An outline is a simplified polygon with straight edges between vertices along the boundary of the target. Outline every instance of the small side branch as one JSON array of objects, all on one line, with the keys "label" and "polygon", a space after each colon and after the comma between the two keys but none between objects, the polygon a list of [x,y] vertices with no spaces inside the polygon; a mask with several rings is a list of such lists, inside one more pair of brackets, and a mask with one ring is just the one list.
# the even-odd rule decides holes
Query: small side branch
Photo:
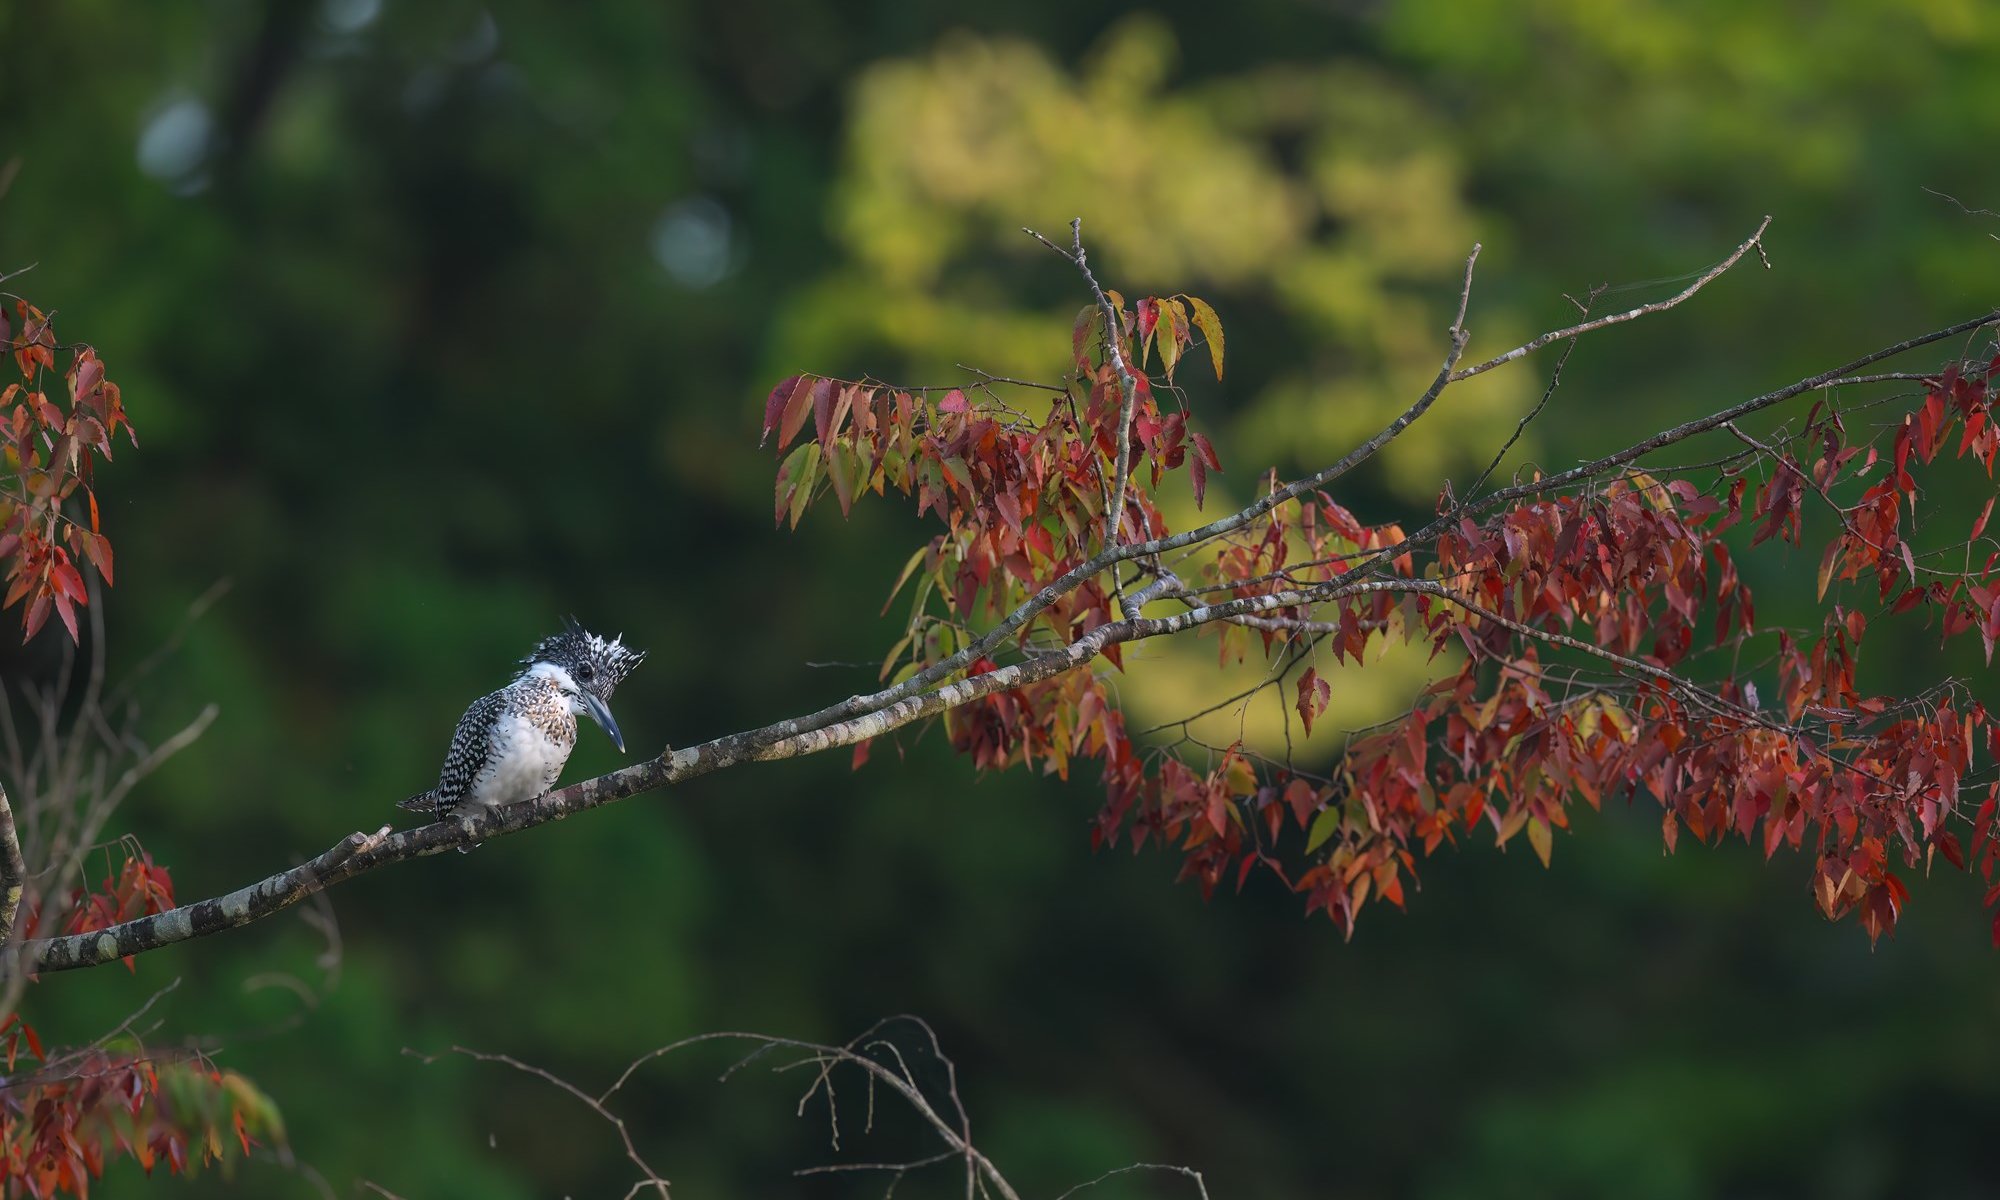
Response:
[{"label": "small side branch", "polygon": [[626,1157],[642,1174],[642,1179],[627,1194],[628,1198],[649,1190],[664,1198],[670,1195],[670,1182],[658,1173],[640,1154],[625,1121],[609,1110],[600,1100],[544,1068],[524,1062],[509,1055],[484,1052],[454,1045],[451,1052],[483,1062],[503,1064],[523,1073],[540,1078],[575,1098],[612,1127],[620,1137]]},{"label": "small side branch", "polygon": [[1119,316],[1089,266],[1080,231],[1081,221],[1079,216],[1071,221],[1072,248],[1066,251],[1036,231],[1023,227],[1023,231],[1072,263],[1088,283],[1105,323],[1105,344],[1107,353],[1120,382],[1121,402],[1117,436],[1117,458],[1111,495],[1111,507],[1106,514],[1106,546],[1113,546],[1123,542],[1124,513],[1129,483],[1130,430],[1136,403],[1137,381],[1121,349],[1122,328]]},{"label": "small side branch", "polygon": [[[1455,372],[1450,381],[1456,382],[1481,374],[1534,352],[1553,343],[1664,311],[1680,305],[1730,269],[1754,247],[1763,255],[1761,240],[1772,219],[1767,214],[1752,235],[1737,247],[1725,258],[1698,277],[1679,293],[1669,298],[1546,333],[1493,358]],[[1767,270],[1770,262],[1765,258]]]},{"label": "small side branch", "polygon": [[[1933,343],[2000,323],[2000,308],[1986,314],[1888,346],[1843,365],[1742,402],[1714,414],[1669,428],[1615,453],[1543,478],[1497,490],[1477,502],[1481,512],[1510,501],[1547,493],[1616,470],[1659,449],[1723,427],[1743,417],[1795,397],[1846,380],[1863,367]],[[1436,530],[1428,528],[1411,540],[1416,540]]]}]

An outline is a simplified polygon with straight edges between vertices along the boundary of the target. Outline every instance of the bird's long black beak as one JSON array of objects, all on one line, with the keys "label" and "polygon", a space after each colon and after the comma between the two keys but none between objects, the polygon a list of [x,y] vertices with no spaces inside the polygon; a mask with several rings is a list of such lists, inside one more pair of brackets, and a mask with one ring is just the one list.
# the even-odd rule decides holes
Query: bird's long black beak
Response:
[{"label": "bird's long black beak", "polygon": [[588,714],[607,734],[621,753],[625,750],[621,732],[605,701],[585,689],[578,692]]}]

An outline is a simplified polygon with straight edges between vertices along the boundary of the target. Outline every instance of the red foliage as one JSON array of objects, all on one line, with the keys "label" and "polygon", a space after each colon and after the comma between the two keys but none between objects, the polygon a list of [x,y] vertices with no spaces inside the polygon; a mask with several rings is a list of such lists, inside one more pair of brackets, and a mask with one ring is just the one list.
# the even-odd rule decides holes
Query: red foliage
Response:
[{"label": "red foliage", "polygon": [[[0,341],[4,341],[23,380],[0,389],[0,565],[6,585],[3,609],[24,601],[24,640],[36,635],[53,609],[74,641],[78,636],[76,609],[89,603],[80,564],[89,562],[109,585],[113,578],[113,546],[101,531],[97,500],[92,485],[96,457],[111,460],[111,437],[121,428],[135,445],[136,437],[123,407],[118,385],[108,380],[95,350],[86,345],[65,346],[56,342],[51,319],[26,301],[13,297],[13,321],[0,306]],[[56,400],[48,395],[59,352],[68,356]],[[87,524],[65,506],[81,489]]]},{"label": "red foliage", "polygon": [[[224,1162],[232,1140],[246,1155],[252,1143],[282,1139],[282,1127],[273,1104],[243,1077],[217,1069],[200,1057],[156,1054],[124,1035],[84,1049],[46,1050],[36,1030],[16,1014],[0,1022],[0,1043],[6,1053],[5,1086],[0,1088],[0,1200],[88,1195],[91,1180],[101,1177],[107,1163],[128,1156],[149,1174],[160,1164],[176,1176],[206,1164]],[[85,933],[174,907],[171,879],[143,850],[134,849],[96,891],[75,890],[50,919],[65,933]],[[34,937],[42,915],[31,911],[26,917],[25,936]]]},{"label": "red foliage", "polygon": [[[95,891],[77,887],[51,912],[52,923],[61,934],[89,933],[176,907],[170,870],[155,863],[143,847],[130,846],[115,876],[106,874]],[[43,911],[30,907],[24,916],[23,930],[26,938],[43,936]],[[134,967],[130,956],[123,959],[129,970]]]},{"label": "red foliage", "polygon": [[[1225,657],[1255,648],[1283,662],[1304,644],[1354,665],[1385,638],[1421,639],[1464,660],[1399,719],[1350,738],[1335,769],[1321,777],[1228,746],[1199,767],[1130,736],[1106,675],[1079,670],[972,700],[944,717],[952,744],[983,770],[1035,764],[1064,777],[1077,757],[1100,762],[1106,797],[1092,828],[1096,844],[1171,842],[1205,891],[1264,866],[1347,931],[1374,897],[1400,905],[1417,859],[1483,824],[1503,846],[1522,831],[1544,864],[1574,801],[1646,795],[1662,806],[1665,845],[1739,835],[1773,855],[1781,844],[1815,855],[1813,896],[1829,919],[1856,912],[1872,939],[1893,928],[1908,894],[1897,870],[1927,869],[1934,854],[1993,883],[2000,847],[1992,832],[1997,784],[1972,816],[1963,795],[1976,754],[2000,755],[2000,729],[1955,683],[1909,699],[1861,694],[1854,662],[1873,620],[1918,611],[1947,638],[1976,631],[1988,660],[2000,630],[2000,552],[1982,540],[1991,501],[1960,545],[1925,551],[1910,544],[1920,472],[1952,446],[1991,473],[2000,442],[1993,411],[1999,360],[1943,373],[1877,446],[1850,436],[1847,415],[1822,401],[1794,432],[1712,467],[1667,480],[1634,471],[1501,504],[1439,502],[1445,517],[1412,541],[1397,524],[1366,525],[1324,491],[1300,493],[1226,532],[1181,599],[1187,607],[1279,596],[1255,618],[1203,624]],[[790,451],[778,473],[776,519],[795,526],[814,498],[831,490],[844,514],[861,494],[895,488],[945,527],[906,566],[894,592],[915,586],[908,631],[883,664],[896,683],[973,645],[981,618],[1002,616],[1104,549],[1123,395],[1098,308],[1080,314],[1071,348],[1075,377],[1039,416],[1020,411],[983,388],[936,395],[799,375],[771,391],[763,424],[784,453],[813,417],[813,437]],[[1197,502],[1220,464],[1171,380],[1196,333],[1205,338],[1221,376],[1223,337],[1212,308],[1189,297],[1122,301],[1117,346],[1137,377],[1129,430],[1131,487],[1115,528],[1124,543],[1170,533],[1154,498],[1168,473],[1186,466]],[[1820,557],[1821,626],[1811,631],[1761,630],[1736,556],[1772,541],[1802,546],[1814,506],[1830,510],[1839,526]],[[997,670],[1000,651],[1034,657],[1123,619],[1115,567],[1069,590],[956,678]],[[1309,667],[1290,698],[1308,732],[1330,699],[1329,683]],[[1708,647],[1728,647],[1720,677],[1699,682],[1682,672]],[[1873,596],[1851,596],[1839,585],[1868,582]]]},{"label": "red foliage", "polygon": [[108,1161],[127,1155],[150,1175],[158,1164],[177,1176],[209,1163],[224,1162],[231,1140],[246,1154],[254,1143],[283,1136],[270,1102],[234,1072],[223,1072],[199,1059],[154,1057],[135,1045],[125,1049],[97,1048],[48,1055],[33,1028],[13,1015],[0,1024],[9,1078],[0,1096],[0,1197],[88,1197],[91,1180],[100,1178]]}]

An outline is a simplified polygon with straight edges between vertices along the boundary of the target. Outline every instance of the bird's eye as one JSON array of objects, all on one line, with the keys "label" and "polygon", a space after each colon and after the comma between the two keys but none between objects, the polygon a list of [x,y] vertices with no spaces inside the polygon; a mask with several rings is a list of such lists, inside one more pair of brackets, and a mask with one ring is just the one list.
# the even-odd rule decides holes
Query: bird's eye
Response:
[{"label": "bird's eye", "polygon": [[588,664],[583,664],[580,669],[577,676],[580,681],[585,682],[589,682],[594,678],[595,672],[594,667]]}]

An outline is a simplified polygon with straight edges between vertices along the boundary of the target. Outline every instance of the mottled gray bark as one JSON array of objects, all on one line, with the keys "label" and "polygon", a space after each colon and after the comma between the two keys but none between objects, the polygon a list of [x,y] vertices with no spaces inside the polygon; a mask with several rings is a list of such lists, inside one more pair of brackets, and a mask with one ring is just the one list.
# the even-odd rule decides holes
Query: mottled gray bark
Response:
[{"label": "mottled gray bark", "polygon": [[1387,588],[1383,582],[1357,580],[1323,588],[1266,595],[1196,608],[1177,615],[1104,625],[1067,647],[911,697],[847,721],[783,735],[774,732],[797,724],[786,721],[683,749],[553,791],[530,802],[408,830],[352,833],[312,860],[229,893],[89,933],[30,940],[21,944],[21,960],[35,973],[90,967],[255,922],[343,881],[378,868],[470,846],[567,817],[604,804],[742,764],[792,758],[856,744],[985,696],[1083,667],[1113,644],[1179,633],[1212,622]]},{"label": "mottled gray bark", "polygon": [[12,937],[25,886],[26,868],[19,842],[14,814],[4,786],[0,784],[0,946],[4,946]]}]

